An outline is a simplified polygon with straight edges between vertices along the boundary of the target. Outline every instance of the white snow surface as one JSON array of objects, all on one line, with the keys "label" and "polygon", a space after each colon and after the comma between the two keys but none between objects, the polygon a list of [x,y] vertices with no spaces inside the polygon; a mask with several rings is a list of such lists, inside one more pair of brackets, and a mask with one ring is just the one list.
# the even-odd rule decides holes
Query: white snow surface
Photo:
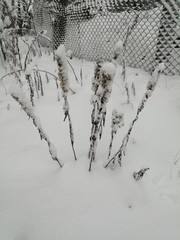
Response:
[{"label": "white snow surface", "polygon": [[[54,78],[49,76],[51,82],[47,83],[45,76],[42,72],[44,91],[44,96],[39,98],[35,97],[34,113],[40,120],[43,128],[54,144],[50,149],[56,149],[60,160],[64,164],[62,169],[50,156],[45,142],[40,140],[38,132],[21,108],[12,98],[9,93],[9,88],[17,84],[14,76],[9,76],[3,79],[4,86],[8,92],[7,96],[0,79],[0,240],[7,240],[133,240],[180,240],[180,234],[180,98],[180,77],[161,76],[152,95],[148,100],[133,129],[127,148],[126,156],[122,160],[122,167],[117,166],[113,169],[103,167],[107,163],[108,147],[110,142],[111,132],[112,111],[115,107],[119,112],[124,113],[125,125],[115,136],[112,151],[112,156],[117,151],[128,128],[135,116],[139,104],[146,90],[146,86],[151,77],[148,73],[138,69],[127,69],[127,81],[129,85],[134,82],[136,89],[136,96],[130,95],[131,104],[126,105],[126,94],[123,88],[121,76],[122,67],[117,65],[111,96],[107,105],[106,124],[101,141],[98,141],[96,159],[92,166],[92,172],[88,172],[89,161],[88,156],[89,140],[91,129],[91,115],[92,107],[90,103],[91,93],[91,80],[93,76],[94,63],[83,61],[82,69],[83,75],[83,86],[78,85],[71,69],[68,65],[70,87],[77,93],[69,95],[69,102],[74,133],[75,147],[78,159],[75,163],[70,143],[68,121],[63,122],[64,117],[63,106],[63,100],[57,101],[58,95]],[[32,64],[37,65],[38,69],[47,70],[57,76],[58,72],[57,65],[52,55],[44,54],[42,58],[34,58]],[[151,168],[140,181],[135,181],[132,173],[146,167]],[[80,72],[81,60],[71,59],[71,64],[80,80]],[[24,73],[22,74],[23,88],[27,98],[29,98],[29,92]],[[0,78],[7,73],[0,65]]]}]

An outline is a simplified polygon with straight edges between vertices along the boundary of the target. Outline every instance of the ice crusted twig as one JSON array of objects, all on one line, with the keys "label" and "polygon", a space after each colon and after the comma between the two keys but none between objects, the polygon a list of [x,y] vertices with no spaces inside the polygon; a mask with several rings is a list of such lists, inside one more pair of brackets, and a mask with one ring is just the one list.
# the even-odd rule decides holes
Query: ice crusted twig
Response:
[{"label": "ice crusted twig", "polygon": [[27,101],[27,99],[23,95],[21,91],[19,92],[11,92],[11,95],[15,101],[19,103],[23,110],[27,115],[33,122],[34,125],[38,131],[40,136],[41,140],[44,139],[46,142],[48,146],[49,152],[53,160],[57,161],[57,162],[62,169],[62,165],[63,166],[60,162],[57,155],[56,150],[53,144],[49,139],[49,138],[45,132],[42,127],[39,119],[35,116],[32,108]]},{"label": "ice crusted twig", "polygon": [[116,153],[109,161],[105,166],[106,169],[108,167],[110,163],[115,163],[116,159],[121,167],[122,156],[126,154],[126,149],[130,136],[131,133],[133,129],[135,122],[139,119],[139,115],[144,108],[145,106],[145,104],[151,96],[154,90],[159,79],[161,73],[164,69],[165,68],[164,63],[161,63],[154,71],[151,78],[148,83],[146,89],[146,91],[139,106],[137,110],[136,115],[131,124],[126,135],[124,137],[122,141],[122,143],[119,149]]},{"label": "ice crusted twig", "polygon": [[124,127],[124,115],[123,113],[119,113],[114,109],[112,113],[112,120],[111,129],[112,127],[111,134],[111,139],[109,147],[108,159],[110,157],[111,153],[112,145],[115,133],[116,134],[118,130],[118,129],[122,127],[123,125]]},{"label": "ice crusted twig", "polygon": [[[92,163],[95,159],[96,153],[97,143],[99,132],[101,128],[101,125],[102,121],[105,122],[105,119],[104,119],[106,111],[106,106],[111,94],[112,88],[113,79],[115,74],[115,67],[113,63],[106,63],[102,65],[100,72],[99,81],[99,85],[96,93],[99,103],[98,109],[97,110],[93,117],[91,134],[90,139],[90,147],[88,156],[90,160],[89,169],[89,171],[91,171]],[[96,87],[94,89],[96,92]]]},{"label": "ice crusted twig", "polygon": [[71,144],[75,160],[77,160],[76,153],[74,147],[74,135],[73,130],[72,123],[69,111],[69,106],[68,97],[69,87],[68,70],[66,58],[66,54],[64,45],[61,44],[57,50],[56,53],[56,59],[58,67],[58,74],[60,86],[62,90],[62,95],[64,99],[64,104],[63,108],[65,117],[64,120],[65,121],[67,117],[69,122],[69,127]]}]

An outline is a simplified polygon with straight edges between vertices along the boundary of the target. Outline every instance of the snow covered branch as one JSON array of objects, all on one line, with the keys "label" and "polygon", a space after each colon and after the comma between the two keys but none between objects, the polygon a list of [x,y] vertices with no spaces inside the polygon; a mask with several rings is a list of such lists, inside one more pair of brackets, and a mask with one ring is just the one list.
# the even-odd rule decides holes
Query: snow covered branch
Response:
[{"label": "snow covered branch", "polygon": [[32,108],[27,101],[27,100],[24,95],[23,95],[21,91],[17,92],[11,92],[11,95],[15,101],[19,103],[23,110],[27,115],[33,122],[34,125],[38,131],[40,136],[41,140],[44,139],[46,142],[48,146],[49,152],[53,160],[57,161],[57,162],[62,169],[62,165],[63,166],[60,162],[58,158],[56,150],[54,145],[49,139],[49,138],[45,132],[42,127],[39,119],[35,116]]}]

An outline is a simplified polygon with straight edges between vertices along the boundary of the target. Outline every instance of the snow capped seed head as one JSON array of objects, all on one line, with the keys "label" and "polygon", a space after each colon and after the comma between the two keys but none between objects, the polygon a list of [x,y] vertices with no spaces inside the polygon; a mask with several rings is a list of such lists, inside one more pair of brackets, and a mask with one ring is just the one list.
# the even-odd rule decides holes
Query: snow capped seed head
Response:
[{"label": "snow capped seed head", "polygon": [[65,47],[62,43],[58,48],[55,53],[57,58],[58,57],[65,59],[63,58],[66,58],[66,54]]},{"label": "snow capped seed head", "polygon": [[114,51],[121,50],[123,49],[123,43],[120,39],[116,42],[115,46]]},{"label": "snow capped seed head", "polygon": [[152,77],[149,81],[147,85],[147,91],[148,97],[150,97],[155,88],[156,85],[160,75],[165,68],[165,64],[163,62],[161,63],[157,66],[152,74]]},{"label": "snow capped seed head", "polygon": [[115,134],[117,132],[118,128],[122,128],[120,127],[124,126],[124,115],[123,113],[119,113],[115,108],[112,113],[112,123],[111,128],[112,126],[112,130]]},{"label": "snow capped seed head", "polygon": [[112,58],[117,59],[118,58],[123,49],[123,42],[119,39],[116,43],[114,49],[114,57]]},{"label": "snow capped seed head", "polygon": [[99,59],[96,63],[95,67],[94,76],[92,79],[92,86],[91,88],[93,92],[96,92],[99,86],[100,82],[100,72],[102,65],[102,61],[100,60]]},{"label": "snow capped seed head", "polygon": [[103,88],[105,88],[109,86],[107,85],[112,85],[112,81],[115,75],[115,65],[112,63],[107,63],[103,64],[100,72],[101,80],[101,84]]},{"label": "snow capped seed head", "polygon": [[113,79],[115,75],[115,65],[112,63],[105,63],[102,65],[101,72],[102,73],[105,75],[109,76]]},{"label": "snow capped seed head", "polygon": [[158,81],[157,77],[158,79],[160,72],[161,74],[164,69],[165,69],[165,65],[163,62],[159,64],[155,69],[152,75],[154,79],[157,79]]},{"label": "snow capped seed head", "polygon": [[62,43],[56,51],[55,54],[56,54],[56,58],[58,66],[58,74],[60,82],[60,86],[62,90],[64,95],[66,95],[68,93],[69,89],[68,71],[68,68],[66,59],[66,55],[65,48],[63,44]]},{"label": "snow capped seed head", "polygon": [[73,53],[71,49],[69,49],[68,51],[67,49],[66,56],[69,57],[71,60],[73,57]]}]

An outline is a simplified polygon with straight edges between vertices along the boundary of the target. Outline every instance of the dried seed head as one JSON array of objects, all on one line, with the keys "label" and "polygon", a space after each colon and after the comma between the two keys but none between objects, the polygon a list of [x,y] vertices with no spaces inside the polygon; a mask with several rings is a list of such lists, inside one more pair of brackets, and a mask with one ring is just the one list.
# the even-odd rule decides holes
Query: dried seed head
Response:
[{"label": "dried seed head", "polygon": [[100,73],[101,84],[102,88],[107,89],[112,85],[112,82],[115,75],[115,65],[112,63],[105,63],[104,65],[103,63]]},{"label": "dried seed head", "polygon": [[58,73],[60,84],[60,86],[62,90],[64,95],[68,95],[67,94],[69,90],[69,86],[68,71],[67,63],[66,58],[66,54],[64,45],[61,44],[57,50],[56,53],[56,58],[58,66]]},{"label": "dried seed head", "polygon": [[96,63],[95,67],[94,76],[92,80],[92,88],[91,86],[92,91],[96,93],[97,90],[99,86],[100,82],[100,72],[102,65],[102,61],[98,60]]},{"label": "dried seed head", "polygon": [[117,132],[118,128],[122,128],[120,127],[124,126],[124,115],[125,114],[121,113],[118,112],[114,109],[112,113],[112,123],[111,128],[112,126],[112,130],[115,134]]}]

